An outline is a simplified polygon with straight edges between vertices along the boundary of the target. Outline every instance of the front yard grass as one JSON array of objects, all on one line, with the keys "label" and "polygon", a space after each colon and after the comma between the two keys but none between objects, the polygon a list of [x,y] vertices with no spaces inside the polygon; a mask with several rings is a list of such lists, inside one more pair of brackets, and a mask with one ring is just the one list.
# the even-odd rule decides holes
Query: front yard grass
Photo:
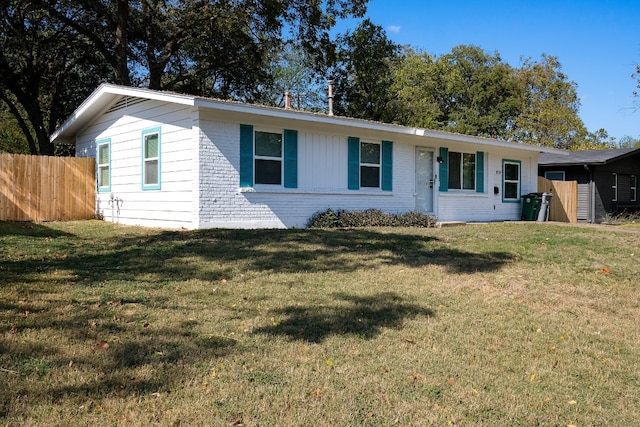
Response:
[{"label": "front yard grass", "polygon": [[144,425],[303,426],[473,425],[626,426],[640,423],[640,362],[639,234],[534,223],[501,223],[437,229],[251,230],[160,231],[89,221],[41,224],[0,223],[0,425],[48,425],[140,426]]}]

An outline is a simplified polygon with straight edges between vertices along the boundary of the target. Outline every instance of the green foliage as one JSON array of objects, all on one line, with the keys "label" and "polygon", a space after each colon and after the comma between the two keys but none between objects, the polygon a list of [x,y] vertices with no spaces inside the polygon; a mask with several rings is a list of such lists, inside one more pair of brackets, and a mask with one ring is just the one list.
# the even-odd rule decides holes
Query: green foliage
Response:
[{"label": "green foliage", "polygon": [[[579,103],[575,84],[567,79],[557,58],[544,54],[540,63],[527,59],[519,69],[503,62],[498,52],[488,53],[476,46],[462,45],[454,47],[451,52],[438,57],[406,47],[401,54],[389,49],[385,50],[384,34],[380,28],[366,26],[345,38],[344,51],[353,52],[347,59],[355,63],[343,68],[350,79],[342,80],[353,83],[341,85],[340,112],[362,118],[387,121],[409,126],[416,126],[478,136],[484,136],[532,144],[574,149],[584,147],[606,146],[612,144],[604,132],[588,133],[578,115]],[[365,53],[363,63],[375,69],[371,71],[367,68],[356,69],[359,49]],[[361,78],[362,84],[356,78],[361,75],[372,78]],[[385,78],[377,78],[382,73]]]},{"label": "green foliage", "polygon": [[624,136],[617,141],[617,146],[620,148],[640,148],[640,138],[636,138],[629,136]]},{"label": "green foliage", "polygon": [[0,8],[0,102],[8,107],[27,140],[31,154],[54,154],[54,148],[49,141],[49,135],[56,129],[99,83],[106,81],[124,85],[147,86],[152,89],[166,90],[252,102],[258,99],[261,91],[274,81],[271,65],[278,62],[282,46],[290,41],[308,56],[308,63],[316,71],[325,70],[335,59],[334,45],[329,36],[329,30],[336,24],[336,18],[361,17],[365,13],[367,0],[331,0],[324,2],[313,0],[266,2],[251,0],[206,2],[201,0],[166,1],[150,0],[131,2],[124,0],[6,0]]},{"label": "green foliage", "polygon": [[338,63],[334,72],[334,77],[336,81],[335,106],[336,114],[346,115],[352,117],[385,122],[395,122],[395,94],[389,90],[393,82],[393,71],[396,67],[400,58],[400,46],[392,42],[387,36],[383,28],[366,19],[358,27],[355,31],[338,38]]},{"label": "green foliage", "polygon": [[567,149],[582,145],[585,141],[587,132],[582,121],[578,115],[580,102],[577,93],[577,85],[567,80],[567,76],[562,72],[562,68],[558,58],[543,54],[541,62],[533,62],[529,59],[525,60],[522,67],[516,73],[523,87],[526,88],[524,104],[519,115],[515,120],[511,136],[514,140],[531,144]]},{"label": "green foliage", "polygon": [[364,211],[352,210],[336,210],[329,209],[315,213],[307,223],[307,228],[347,228],[370,227],[410,227],[427,228],[435,226],[436,221],[433,216],[414,211],[400,214],[392,214],[383,212],[377,209],[369,209]]},{"label": "green foliage", "polygon": [[29,154],[29,148],[27,142],[14,117],[0,104],[0,153],[5,152],[15,154]]},{"label": "green foliage", "polygon": [[285,93],[289,92],[293,108],[300,110],[313,111],[325,111],[327,104],[325,95],[327,86],[325,76],[315,70],[315,60],[300,47],[288,42],[274,59],[270,67],[272,74],[272,81],[264,85],[259,92],[259,96],[256,100],[258,103],[280,107],[285,107]]}]

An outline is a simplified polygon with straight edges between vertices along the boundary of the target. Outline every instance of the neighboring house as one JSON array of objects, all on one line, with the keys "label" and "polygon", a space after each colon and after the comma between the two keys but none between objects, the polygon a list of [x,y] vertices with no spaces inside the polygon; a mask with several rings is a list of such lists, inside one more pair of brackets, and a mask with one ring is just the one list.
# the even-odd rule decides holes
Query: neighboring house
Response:
[{"label": "neighboring house", "polygon": [[246,228],[303,227],[312,214],[325,209],[363,210],[373,208],[393,213],[417,211],[433,214],[441,221],[474,221],[519,220],[521,213],[520,196],[537,190],[537,164],[540,147],[511,143],[503,141],[326,115],[105,84],[99,87],[50,138],[55,143],[75,143],[77,156],[97,158],[97,207],[105,220],[148,226],[192,229],[209,227]]},{"label": "neighboring house", "polygon": [[570,152],[568,156],[554,153],[541,153],[539,160],[539,175],[551,180],[572,181],[577,181],[578,185],[577,204],[577,221],[598,223],[603,221],[608,214],[615,214],[623,212],[637,211],[640,207],[638,200],[638,178],[640,174],[640,148],[594,150]]}]

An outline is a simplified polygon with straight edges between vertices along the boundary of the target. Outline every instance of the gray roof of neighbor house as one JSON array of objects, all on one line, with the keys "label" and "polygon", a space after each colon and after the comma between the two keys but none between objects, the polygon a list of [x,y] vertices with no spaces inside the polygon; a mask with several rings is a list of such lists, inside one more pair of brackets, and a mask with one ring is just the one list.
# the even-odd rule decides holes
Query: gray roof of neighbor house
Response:
[{"label": "gray roof of neighbor house", "polygon": [[540,166],[555,165],[602,165],[636,154],[640,154],[640,148],[625,148],[621,149],[590,150],[584,151],[573,151],[566,155],[559,155],[555,153],[544,152],[540,153],[538,163]]}]

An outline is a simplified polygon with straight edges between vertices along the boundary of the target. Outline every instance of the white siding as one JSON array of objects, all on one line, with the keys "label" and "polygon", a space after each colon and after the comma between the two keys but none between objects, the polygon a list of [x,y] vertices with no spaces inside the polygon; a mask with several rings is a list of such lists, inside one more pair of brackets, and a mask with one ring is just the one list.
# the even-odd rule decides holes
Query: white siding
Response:
[{"label": "white siding", "polygon": [[[434,176],[434,211],[439,221],[477,221],[516,220],[520,218],[520,202],[502,202],[502,160],[507,159],[521,161],[521,195],[537,190],[537,152],[464,142],[450,138],[426,137],[398,132],[339,126],[221,110],[191,107],[150,100],[100,115],[90,126],[77,135],[77,156],[95,156],[95,140],[106,138],[111,139],[111,192],[98,193],[98,210],[106,220],[138,225],[177,228],[223,227],[248,228],[304,227],[308,219],[316,212],[327,209],[363,210],[373,208],[395,213],[415,210],[415,146],[427,147],[434,150],[434,175],[440,173],[436,159],[440,147],[446,147],[451,151],[484,152],[484,192],[464,191],[438,192],[439,177]],[[257,130],[282,131],[287,128],[298,131],[298,188],[285,188],[281,186],[257,185],[252,188],[240,188],[239,168],[240,160],[240,124],[250,124]],[[348,142],[349,135],[368,142],[393,141],[393,192],[374,189],[348,190]],[[142,190],[142,130],[161,127],[161,190]],[[122,202],[119,206],[110,203],[111,195]],[[494,194],[494,186],[499,188],[498,194]]]},{"label": "white siding", "polygon": [[[200,143],[200,183],[201,187],[200,227],[304,227],[307,221],[314,213],[328,208],[337,209],[365,209],[376,208],[391,212],[405,212],[413,209],[415,205],[413,194],[413,165],[409,168],[398,166],[413,161],[413,145],[399,140],[397,136],[345,130],[332,132],[328,129],[303,127],[284,122],[262,122],[256,117],[222,120],[216,117],[209,117],[201,120],[202,131]],[[254,129],[277,130],[292,129],[298,131],[298,188],[292,189],[277,186],[257,185],[252,188],[239,188],[239,123],[254,125]],[[378,142],[392,139],[394,164],[393,173],[393,192],[371,189],[347,190],[348,161],[347,156],[347,140],[348,136],[357,136],[366,141]]]},{"label": "white siding", "polygon": [[[521,162],[521,195],[537,191],[537,155],[535,159],[530,152],[515,150],[482,147],[456,144],[447,145],[450,151],[464,151],[468,152],[485,151],[485,185],[483,194],[470,191],[450,190],[446,192],[439,192],[437,217],[439,221],[458,221],[477,222],[515,220],[519,220],[521,215],[521,201],[503,201],[502,164],[503,160],[515,160]],[[494,193],[494,187],[498,187],[498,194]]]},{"label": "white siding", "polygon": [[[196,160],[196,146],[194,142],[192,129],[195,113],[188,107],[154,101],[145,101],[103,114],[86,129],[77,135],[76,154],[83,157],[95,157],[95,141],[99,139],[111,138],[111,192],[97,192],[97,209],[104,219],[125,224],[176,228],[180,227],[191,228],[197,223],[197,216],[194,212],[194,183]],[[142,130],[159,127],[161,141],[160,190],[143,190],[141,173],[142,167]],[[112,197],[120,201],[118,206],[110,201]]]}]

